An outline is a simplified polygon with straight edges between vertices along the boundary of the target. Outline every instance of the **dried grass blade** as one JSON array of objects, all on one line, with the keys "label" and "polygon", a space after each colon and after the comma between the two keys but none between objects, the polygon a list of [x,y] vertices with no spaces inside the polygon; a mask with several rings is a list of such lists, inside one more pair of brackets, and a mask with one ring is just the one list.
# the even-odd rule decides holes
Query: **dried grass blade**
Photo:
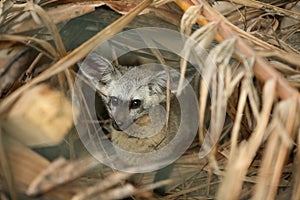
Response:
[{"label": "dried grass blade", "polygon": [[[39,51],[47,56],[52,59],[58,59],[59,57],[56,51],[51,44],[43,40],[32,37],[22,36],[18,35],[14,35],[0,34],[0,41],[12,41],[19,42],[32,47],[33,48]],[[36,43],[42,47],[42,49],[34,45],[33,43]]]},{"label": "dried grass blade", "polygon": [[[260,146],[265,135],[265,131],[268,123],[275,96],[276,82],[275,80],[270,80],[266,82],[264,87],[263,94],[264,100],[262,110],[260,114],[260,119],[255,130],[250,137],[248,142],[244,142],[240,144],[240,147],[236,150],[236,154],[231,156],[231,158],[228,162],[227,169],[223,182],[221,184],[217,193],[217,199],[228,200],[234,200],[239,198],[239,195],[242,190],[242,185],[246,175],[249,167],[252,161],[256,154],[259,147]],[[232,177],[236,177],[233,180]]]},{"label": "dried grass blade", "polygon": [[258,123],[256,127],[256,129],[252,134],[249,140],[249,155],[252,156],[248,158],[253,159],[253,156],[254,158],[256,152],[261,144],[265,134],[265,130],[269,121],[270,116],[273,104],[276,94],[276,85],[277,81],[275,80],[270,80],[265,83],[263,90],[263,101],[262,110],[260,114],[260,121],[258,121]]},{"label": "dried grass blade", "polygon": [[[48,15],[46,11],[41,7],[34,3],[29,1],[27,4],[26,9],[30,10],[33,13],[38,15],[37,18],[40,18],[50,32],[53,38],[55,45],[60,56],[61,57],[63,57],[65,54],[66,56],[66,50],[64,46],[64,44],[58,30],[56,26],[52,20]],[[36,15],[31,15],[34,16]]]},{"label": "dried grass blade", "polygon": [[252,110],[251,110],[257,122],[258,120],[259,122],[259,110],[260,104],[258,95],[256,90],[253,84],[253,70],[252,70],[254,63],[254,59],[247,59],[245,58],[243,63],[245,68],[245,83],[248,85],[246,86],[248,89],[248,96],[250,104]]},{"label": "dried grass blade", "polygon": [[[230,58],[235,50],[235,39],[234,38],[225,41],[215,47],[210,53],[207,60],[206,68],[203,74],[203,83],[208,83],[207,87],[212,84],[211,97],[211,110],[210,129],[205,138],[200,150],[200,157],[202,157],[208,153],[217,142],[221,134],[225,119],[226,113],[226,107],[227,103],[226,90],[224,83],[225,79],[225,70],[228,66]],[[201,107],[206,104],[206,96],[202,99],[205,101],[204,103],[200,102],[200,119],[200,123],[199,127],[201,128],[204,127],[203,120],[205,113],[205,108]],[[207,93],[204,88],[204,95],[207,95]],[[200,134],[202,130],[200,128]],[[201,92],[201,96],[203,95]]]},{"label": "dried grass blade", "polygon": [[300,20],[300,14],[292,11],[288,10],[262,2],[257,1],[253,0],[227,0],[230,2],[238,4],[245,6],[254,8],[261,9],[269,13],[273,13],[282,16],[284,16],[299,20]]},{"label": "dried grass blade", "polygon": [[[293,190],[292,198],[290,199],[295,200],[296,200],[300,199],[300,166],[299,168],[300,164],[300,148],[299,148],[297,150],[295,165],[295,177],[294,181],[295,179]],[[297,144],[298,148],[300,145],[300,137],[298,137],[297,142]],[[299,128],[297,135],[299,136],[300,134],[300,130]]]},{"label": "dried grass blade", "polygon": [[[204,25],[208,23],[208,21],[219,21],[218,29],[218,33],[216,36],[216,41],[220,42],[227,38],[232,38],[233,34],[237,39],[236,48],[243,54],[247,57],[255,57],[255,63],[253,67],[254,72],[256,77],[257,77],[264,82],[270,79],[274,78],[278,80],[278,92],[279,96],[283,99],[288,98],[296,94],[299,95],[298,91],[295,88],[291,87],[289,83],[285,80],[283,76],[278,73],[272,66],[260,57],[244,42],[242,38],[238,37],[238,34],[245,36],[251,41],[256,41],[255,44],[261,44],[263,43],[262,47],[268,46],[275,52],[281,53],[282,51],[277,49],[271,45],[256,38],[252,36],[251,38],[247,37],[250,35],[245,32],[231,24],[219,13],[214,9],[205,1],[199,0],[197,4],[203,5],[202,14],[203,17],[199,18],[197,22],[201,25]],[[174,2],[184,10],[186,10],[191,6],[195,4],[191,1],[174,0],[176,1]]]},{"label": "dried grass blade", "polygon": [[[207,187],[207,184],[201,184],[187,189],[185,190],[183,190],[176,192],[173,194],[166,196],[166,199],[171,199],[169,200],[177,199],[181,199],[180,196],[193,192],[199,190],[203,189]],[[210,184],[211,186],[220,183],[220,181],[215,181],[217,182],[210,182]],[[207,199],[207,197],[203,197],[203,199]],[[202,199],[201,197],[200,199]]]},{"label": "dried grass blade", "polygon": [[208,83],[207,83],[203,80],[201,80],[201,82],[199,90],[201,90],[198,92],[202,95],[199,96],[199,111],[198,109],[199,115],[199,128],[198,130],[199,140],[202,144],[204,140],[205,123],[204,125],[204,123],[206,107],[207,107],[207,99],[209,90],[208,87]]},{"label": "dried grass blade", "polygon": [[109,200],[116,199],[122,199],[131,195],[135,193],[136,190],[135,187],[130,184],[126,184],[121,187],[110,190],[98,196],[97,195],[97,199]]},{"label": "dried grass blade", "polygon": [[[300,74],[300,70],[294,69],[291,67],[283,63],[276,61],[270,61],[271,64],[278,70],[287,75],[289,75]],[[300,56],[299,59],[300,61]]]},{"label": "dried grass blade", "polygon": [[243,82],[241,93],[239,99],[237,111],[235,119],[231,136],[231,145],[230,156],[230,160],[233,159],[233,155],[236,155],[236,151],[238,142],[238,136],[240,129],[243,113],[245,106],[247,98],[247,91],[245,88],[244,84]]},{"label": "dried grass blade", "polygon": [[34,85],[46,80],[54,75],[58,74],[58,73],[63,71],[75,64],[80,60],[84,58],[88,53],[99,45],[107,40],[120,31],[129,23],[144,9],[151,4],[152,0],[145,0],[142,2],[129,13],[121,17],[110,25],[108,26],[97,34],[70,53],[62,58],[57,62],[30,82],[27,84],[21,87],[14,92],[3,100],[0,105],[0,114],[2,114],[19,96],[21,94],[28,89]]},{"label": "dried grass blade", "polygon": [[181,33],[185,35],[190,35],[192,31],[192,26],[196,23],[199,16],[199,13],[201,9],[201,6],[197,5],[198,6],[192,6],[187,9],[183,15],[181,19],[180,28]]},{"label": "dried grass blade", "polygon": [[[77,98],[81,99],[80,104],[81,105],[77,105],[78,107],[82,109],[82,110],[79,111],[83,114],[83,119],[87,119],[92,120],[93,118],[89,108],[88,110],[88,104],[86,100],[80,84],[77,83],[79,82],[75,82],[76,93]],[[96,134],[96,138],[94,138],[92,133],[97,132],[97,129],[95,123],[92,124],[92,131],[91,129],[88,123],[89,122],[82,122],[84,123],[88,133],[89,139],[93,148],[97,149],[97,146],[96,141],[100,141],[101,140],[99,134]],[[90,83],[86,81],[85,80],[86,84],[90,84]],[[90,87],[92,87],[91,85]]]},{"label": "dried grass blade", "polygon": [[[256,186],[256,192],[252,199],[273,199],[275,198],[282,174],[282,172],[286,159],[290,152],[293,145],[293,140],[297,131],[295,130],[299,125],[299,116],[297,116],[297,98],[293,98],[279,103],[276,107],[274,113],[273,123],[274,129],[273,127],[272,135],[267,144],[262,163],[260,177],[259,175],[258,183]],[[282,137],[287,137],[291,138],[287,144],[286,140]]]},{"label": "dried grass blade", "polygon": [[9,192],[11,196],[12,200],[17,200],[17,194],[15,189],[15,185],[13,175],[11,170],[10,165],[8,158],[7,154],[6,156],[6,151],[4,148],[4,140],[5,138],[3,137],[4,133],[2,128],[0,125],[0,166],[1,174],[3,175],[5,180],[8,187]]},{"label": "dried grass blade", "polygon": [[94,185],[86,188],[85,190],[73,196],[72,200],[80,200],[89,199],[91,196],[101,192],[105,191],[124,180],[130,177],[132,175],[130,174],[121,172],[117,172],[110,175],[103,180],[102,180]]},{"label": "dried grass blade", "polygon": [[294,65],[298,67],[300,67],[300,62],[299,64],[300,56],[300,55],[288,52],[280,51],[270,51],[267,50],[263,51],[259,51],[255,52],[258,53],[256,54],[262,57],[275,57],[282,61],[283,61],[290,64]]},{"label": "dried grass blade", "polygon": [[[102,2],[97,3],[93,3],[87,4],[90,3],[85,1],[83,2],[77,2],[62,4],[46,10],[47,15],[51,18],[51,22],[55,24],[56,24],[70,20],[76,17],[78,17],[84,14],[89,13],[95,10],[95,7],[101,6],[106,3]],[[13,25],[9,28],[8,33],[15,34],[30,31],[44,27],[43,23],[39,24],[35,23],[32,19],[27,19],[29,20],[22,20],[22,23],[18,22]],[[5,26],[9,25],[9,23],[8,22]]]},{"label": "dried grass blade", "polygon": [[[1,1],[0,4],[0,16],[6,15],[5,14],[11,7],[13,7],[14,4],[13,1],[9,0],[5,1]],[[0,22],[2,23],[2,18]]]},{"label": "dried grass blade", "polygon": [[245,71],[243,70],[239,71],[236,75],[233,76],[231,71],[228,70],[227,76],[226,80],[228,80],[228,83],[225,85],[227,85],[226,90],[227,88],[226,92],[226,96],[230,97],[234,91],[235,88],[245,75]]},{"label": "dried grass blade", "polygon": [[73,180],[89,170],[93,168],[98,165],[99,165],[99,161],[96,160],[92,157],[86,157],[88,158],[83,158],[75,161],[69,162],[62,158],[55,161],[46,169],[38,176],[33,180],[27,190],[26,194],[31,195],[37,195],[47,191],[62,184]]},{"label": "dried grass blade", "polygon": [[[180,66],[181,74],[178,87],[177,94],[178,95],[182,94],[181,93],[183,88],[184,82],[185,73],[187,68],[187,61],[192,52],[190,52],[195,50],[199,59],[208,57],[205,48],[212,43],[217,31],[216,28],[216,24],[217,23],[213,22],[202,27],[194,32],[188,39],[184,45],[183,52],[182,50],[183,56],[183,57],[180,61]],[[200,73],[204,67],[205,60],[199,60],[197,64],[198,64],[199,68]]]},{"label": "dried grass blade", "polygon": [[[265,149],[264,154],[267,156],[264,156],[262,166],[261,164],[259,175],[252,199],[266,199],[267,196],[270,189],[270,180],[272,175],[274,162],[275,162],[274,157],[277,154],[279,142],[277,137],[269,137],[268,141],[267,142],[267,146]],[[273,133],[275,128],[276,128],[276,125],[270,124],[269,127],[273,126],[271,134]]]}]

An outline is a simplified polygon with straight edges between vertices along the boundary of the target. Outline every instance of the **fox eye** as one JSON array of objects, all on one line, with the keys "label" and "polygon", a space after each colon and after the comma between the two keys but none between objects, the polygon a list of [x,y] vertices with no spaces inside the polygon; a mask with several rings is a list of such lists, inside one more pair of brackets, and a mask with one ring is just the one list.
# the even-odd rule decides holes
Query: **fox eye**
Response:
[{"label": "fox eye", "polygon": [[139,108],[141,104],[141,100],[137,99],[135,99],[131,101],[130,104],[130,109],[135,109]]},{"label": "fox eye", "polygon": [[119,101],[117,97],[110,97],[110,102],[112,106],[117,106],[118,105],[118,101]]}]

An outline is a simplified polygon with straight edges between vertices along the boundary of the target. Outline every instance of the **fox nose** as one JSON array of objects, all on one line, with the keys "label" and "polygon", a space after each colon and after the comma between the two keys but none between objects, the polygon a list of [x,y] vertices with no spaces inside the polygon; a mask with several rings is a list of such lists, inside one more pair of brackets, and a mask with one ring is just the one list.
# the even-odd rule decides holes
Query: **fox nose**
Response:
[{"label": "fox nose", "polygon": [[123,124],[124,123],[120,121],[116,121],[114,120],[112,125],[114,126],[112,127],[119,131],[122,131],[122,129],[120,128]]},{"label": "fox nose", "polygon": [[115,121],[116,125],[121,126],[123,125],[123,122],[119,121]]}]

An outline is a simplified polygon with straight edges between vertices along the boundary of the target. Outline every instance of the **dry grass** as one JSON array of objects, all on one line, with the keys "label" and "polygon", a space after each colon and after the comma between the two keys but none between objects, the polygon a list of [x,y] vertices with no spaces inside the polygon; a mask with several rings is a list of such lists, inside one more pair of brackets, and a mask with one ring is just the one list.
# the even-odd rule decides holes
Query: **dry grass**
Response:
[{"label": "dry grass", "polygon": [[[202,78],[195,84],[199,86],[199,125],[198,137],[186,153],[176,161],[170,179],[153,183],[154,173],[146,173],[138,186],[126,181],[130,179],[131,175],[113,170],[100,164],[89,156],[78,156],[78,138],[72,129],[66,139],[73,160],[58,158],[51,162],[19,141],[11,139],[4,126],[0,125],[0,198],[5,199],[8,193],[11,200],[26,195],[33,199],[40,194],[42,199],[50,197],[56,199],[118,199],[130,196],[134,199],[289,199],[300,200],[299,142],[300,124],[300,67],[299,44],[292,38],[299,34],[299,12],[292,10],[298,1],[291,1],[286,8],[283,1],[271,1],[267,3],[249,0],[228,2],[239,5],[221,14],[211,5],[205,1],[171,0],[133,2],[117,1],[87,1],[83,2],[69,1],[42,1],[36,4],[31,1],[24,2],[7,0],[0,2],[0,59],[4,59],[0,66],[0,117],[1,123],[5,121],[8,113],[20,96],[31,88],[43,82],[48,84],[70,96],[74,91],[75,64],[85,57],[91,50],[128,26],[140,15],[152,12],[157,16],[169,20],[184,34],[194,39],[199,47],[207,49],[209,53],[204,68],[200,67]],[[73,50],[67,49],[60,35],[60,29],[67,21],[93,11],[95,7],[104,4],[124,15],[103,29]],[[149,53],[145,50],[139,52],[162,63],[177,60],[162,51],[152,49]],[[167,186],[166,194],[162,198],[152,193],[153,188]],[[87,127],[91,127],[90,138],[96,130],[89,113],[85,111]],[[187,67],[186,61],[179,59],[181,74],[181,88]],[[280,26],[282,19],[293,18],[292,25],[284,28]],[[207,132],[205,120],[208,116],[211,123]],[[188,54],[191,48],[187,42],[185,49]],[[206,107],[210,107],[210,115],[206,114]],[[68,7],[76,8],[76,12],[68,9]],[[227,119],[224,125],[224,115]],[[33,73],[36,69],[40,73]],[[198,66],[204,65],[199,62]]]}]

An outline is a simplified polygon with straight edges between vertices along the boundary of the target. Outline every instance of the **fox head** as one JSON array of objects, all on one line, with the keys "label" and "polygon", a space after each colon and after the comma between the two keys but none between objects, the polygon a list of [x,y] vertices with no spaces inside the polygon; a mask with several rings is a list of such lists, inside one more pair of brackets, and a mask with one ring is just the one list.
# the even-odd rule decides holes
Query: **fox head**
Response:
[{"label": "fox head", "polygon": [[179,73],[174,70],[169,70],[167,72],[156,64],[147,65],[139,67],[130,67],[127,71],[123,72],[115,67],[106,59],[95,53],[91,53],[80,66],[82,73],[99,92],[101,95],[104,101],[109,114],[112,119],[113,127],[117,130],[125,130],[137,120],[144,115],[149,114],[149,110],[153,107],[158,105],[166,100],[166,93],[168,78],[170,78],[171,91],[174,92],[175,86],[172,87],[174,80],[179,80]]}]

